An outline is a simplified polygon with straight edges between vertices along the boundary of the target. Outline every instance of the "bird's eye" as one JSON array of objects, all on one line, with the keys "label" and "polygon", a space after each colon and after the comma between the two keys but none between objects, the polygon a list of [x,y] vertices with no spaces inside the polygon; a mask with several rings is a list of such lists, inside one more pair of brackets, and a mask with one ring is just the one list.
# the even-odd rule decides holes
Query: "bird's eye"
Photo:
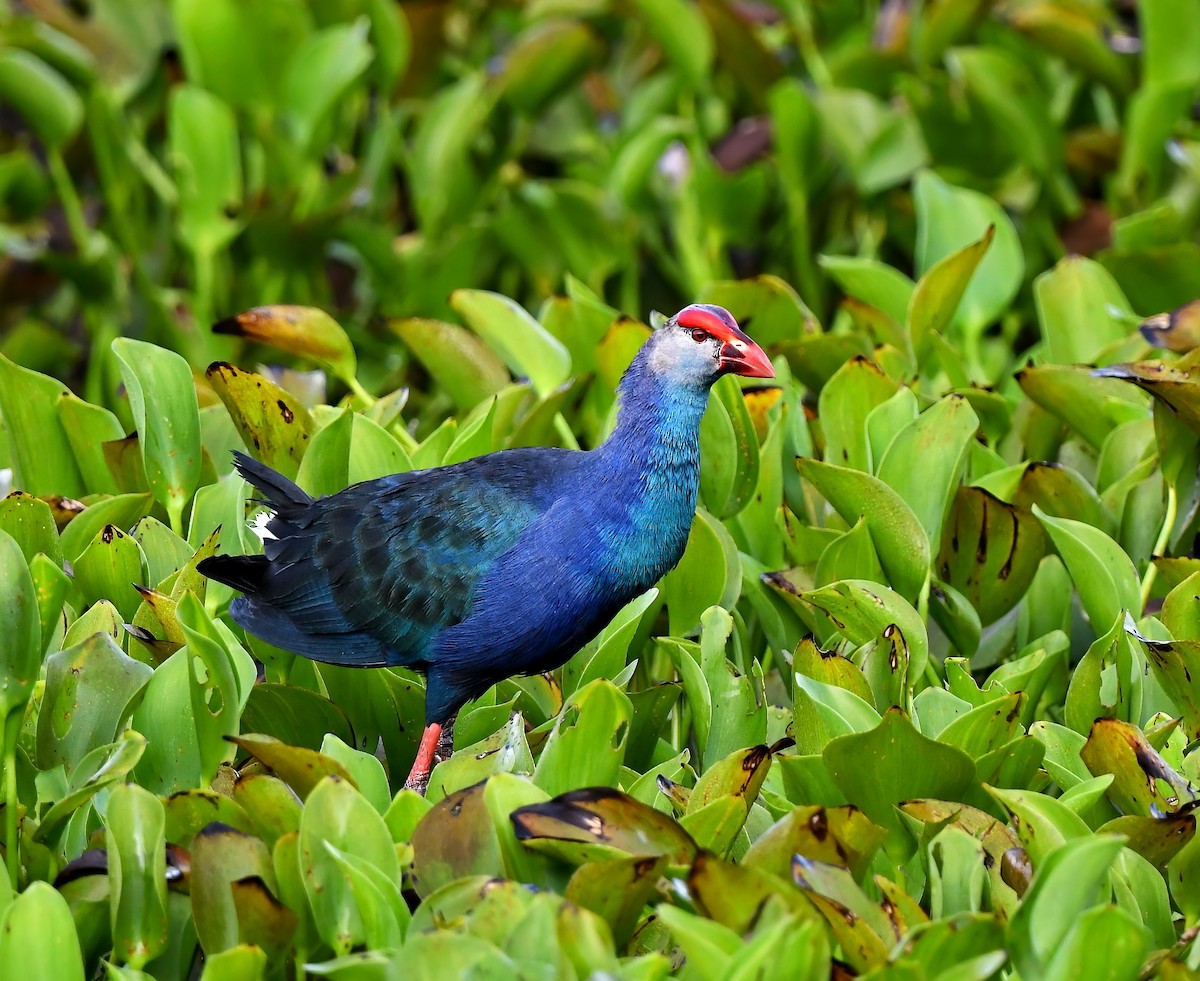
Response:
[{"label": "bird's eye", "polygon": [[704,329],[694,329],[690,332],[693,340],[698,343],[702,343],[709,338],[709,334]]}]

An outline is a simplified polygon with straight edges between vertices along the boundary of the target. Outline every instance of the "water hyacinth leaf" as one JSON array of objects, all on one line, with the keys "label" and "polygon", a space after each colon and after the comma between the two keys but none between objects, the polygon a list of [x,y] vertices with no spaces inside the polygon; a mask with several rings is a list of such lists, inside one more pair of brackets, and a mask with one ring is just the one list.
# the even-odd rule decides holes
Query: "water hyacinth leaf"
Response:
[{"label": "water hyacinth leaf", "polygon": [[700,429],[701,468],[700,479],[701,494],[707,510],[719,518],[726,518],[741,511],[754,493],[759,475],[759,443],[743,396],[735,378],[730,376],[718,381],[713,387]]},{"label": "water hyacinth leaf", "polygon": [[1093,260],[1076,255],[1061,259],[1054,268],[1039,275],[1034,282],[1034,297],[1043,339],[1046,345],[1048,360],[1060,364],[1089,364],[1107,346],[1126,337],[1130,332],[1127,315],[1131,314],[1129,304],[1117,283],[1105,268]]},{"label": "water hyacinth leaf", "polygon": [[0,409],[6,424],[7,442],[11,448],[15,487],[35,495],[57,494],[75,498],[86,493],[87,488],[79,471],[69,439],[56,411],[57,399],[70,393],[60,380],[19,366],[0,353]]},{"label": "water hyacinth leaf", "polygon": [[977,762],[984,756],[1006,745],[1023,732],[1019,719],[1022,700],[1026,697],[1022,691],[989,701],[974,708],[955,719],[937,734],[938,742],[960,749]]},{"label": "water hyacinth leaf", "polygon": [[479,875],[494,876],[502,874],[504,867],[499,841],[484,798],[485,785],[480,783],[448,795],[434,805],[419,821],[413,831],[411,841],[415,857],[412,873],[413,886],[422,898],[427,898],[437,890],[460,878]]},{"label": "water hyacinth leaf", "polygon": [[1101,498],[1090,483],[1077,471],[1064,465],[1034,462],[1027,464],[1009,500],[1014,506],[1031,510],[1035,504],[1049,515],[1083,521],[1111,535],[1116,532],[1116,524]]},{"label": "water hyacinth leaf", "polygon": [[[1092,833],[1089,827],[1067,801],[1029,790],[1012,790],[990,787],[988,791],[1011,816],[1010,824],[1016,829],[1018,837],[1035,869],[1040,868],[1049,855],[1065,842],[1090,837]],[[1097,781],[1090,789],[1102,795],[1106,781]],[[1076,795],[1083,794],[1086,785],[1080,785],[1071,792]]]},{"label": "water hyacinth leaf", "polygon": [[714,53],[714,42],[708,23],[696,8],[680,0],[637,0],[634,7],[637,16],[669,60],[691,86],[702,86],[709,74]]},{"label": "water hyacinth leaf", "polygon": [[166,836],[169,842],[190,848],[193,839],[208,826],[215,823],[249,834],[253,833],[254,825],[242,806],[231,797],[213,790],[192,789],[171,795],[164,800],[166,820]]},{"label": "water hyacinth leaf", "polygon": [[738,750],[708,766],[698,780],[689,797],[686,813],[693,813],[716,799],[727,796],[735,796],[743,798],[748,806],[754,802],[770,768],[773,750],[762,744],[743,750]]},{"label": "water hyacinth leaf", "polygon": [[867,473],[869,469],[869,447],[866,424],[871,411],[891,398],[899,387],[895,381],[885,375],[875,363],[864,357],[856,357],[844,363],[821,389],[818,404],[818,413],[825,439],[824,459],[828,465],[836,465]]},{"label": "water hyacinth leaf", "polygon": [[1110,630],[1092,643],[1072,674],[1064,703],[1063,714],[1065,723],[1082,733],[1088,732],[1096,718],[1109,717],[1132,721],[1142,717],[1143,686],[1142,677],[1145,672],[1145,665],[1136,644],[1122,624],[1123,617],[1119,617]]},{"label": "water hyacinth leaf", "polygon": [[79,95],[63,75],[43,59],[28,51],[13,47],[0,52],[0,96],[22,116],[48,148],[58,153],[78,132],[84,117],[84,106]]},{"label": "water hyacinth leaf", "polygon": [[243,183],[236,117],[231,106],[216,95],[197,85],[183,84],[174,88],[168,105],[168,131],[170,135],[170,157],[174,167],[179,197],[179,228],[181,237],[195,255],[212,256],[230,242],[241,228],[236,216],[240,212],[243,199]]},{"label": "water hyacinth leaf", "polygon": [[822,754],[834,780],[850,802],[860,808],[873,822],[888,828],[900,827],[893,806],[918,796],[957,800],[975,778],[975,767],[970,757],[959,749],[936,742],[918,732],[902,711],[893,707],[885,713],[879,725],[868,732],[845,735],[829,741]]},{"label": "water hyacinth leaf", "polygon": [[1174,704],[1181,717],[1181,726],[1191,741],[1200,737],[1200,678],[1192,670],[1196,657],[1200,655],[1200,641],[1153,641],[1135,634],[1144,646],[1146,657],[1158,683]]},{"label": "water hyacinth leaf", "polygon": [[366,941],[363,916],[353,898],[354,891],[340,862],[327,846],[362,859],[392,881],[399,881],[400,868],[391,839],[381,816],[351,784],[336,777],[325,777],[309,795],[301,816],[299,847],[302,875],[315,922],[322,939],[339,954],[346,954],[353,946]]},{"label": "water hyacinth leaf", "polygon": [[367,68],[374,56],[367,39],[369,24],[365,18],[347,23],[334,25],[310,34],[303,39],[292,54],[280,82],[281,105],[299,145],[305,152],[311,152],[326,120],[340,100],[344,98],[355,81]]},{"label": "water hyacinth leaf", "polygon": [[0,642],[0,715],[6,718],[15,711],[23,710],[40,673],[43,649],[41,633],[41,622],[35,585],[19,545],[8,533],[0,531],[0,619],[5,625]]},{"label": "water hyacinth leaf", "polygon": [[[974,275],[970,276],[953,316],[955,321],[974,333],[991,323],[1006,309],[1020,285],[1024,274],[1024,260],[1021,245],[1011,219],[994,199],[977,191],[948,184],[931,170],[923,170],[914,178],[913,187],[917,216],[916,266],[928,276],[938,262],[962,250],[982,247]],[[972,265],[969,251],[962,265]]]},{"label": "water hyacinth leaf", "polygon": [[1015,606],[1029,589],[1045,551],[1045,537],[1040,525],[1031,512],[1006,503],[984,490],[974,487],[960,487],[956,492],[945,527],[936,564],[939,577],[963,595],[978,614],[982,625],[992,624]]},{"label": "water hyacinth leaf", "polygon": [[707,852],[701,852],[695,858],[687,880],[690,895],[700,910],[713,921],[741,933],[749,931],[768,905],[791,910],[803,915],[812,915],[802,896],[790,882],[790,870],[781,876],[762,868],[724,861]]},{"label": "water hyacinth leaf", "polygon": [[919,404],[911,388],[901,386],[892,397],[871,411],[866,421],[870,451],[871,471],[878,475],[879,466],[892,442],[901,431],[917,420],[919,413]]},{"label": "water hyacinth leaf", "polygon": [[886,831],[868,819],[860,809],[854,806],[825,807],[817,805],[800,805],[768,828],[753,842],[740,863],[745,867],[759,868],[782,877],[790,875],[792,856],[797,854],[809,859],[847,866],[857,879],[865,873],[876,851],[886,838]]},{"label": "water hyacinth leaf", "polygon": [[43,815],[33,837],[38,842],[53,843],[64,825],[81,805],[93,798],[100,790],[124,779],[139,761],[148,745],[146,738],[136,731],[127,729],[115,743],[92,748],[80,761],[70,775],[66,791]]},{"label": "water hyacinth leaf", "polygon": [[528,377],[539,396],[544,397],[566,381],[571,371],[571,358],[567,349],[518,304],[504,296],[486,290],[460,289],[451,294],[450,304],[466,322],[467,326],[498,354],[515,374]]},{"label": "water hyacinth leaf", "polygon": [[799,673],[823,683],[843,688],[853,693],[869,705],[874,705],[874,697],[860,667],[836,651],[829,651],[819,648],[811,636],[800,641],[793,653],[793,667]]},{"label": "water hyacinth leaf", "polygon": [[322,741],[320,749],[321,754],[340,763],[351,777],[351,784],[381,815],[387,811],[391,797],[388,788],[387,776],[380,760],[374,756],[357,750],[332,733],[327,733]]},{"label": "water hyacinth leaf", "polygon": [[269,683],[254,684],[249,694],[241,719],[241,724],[247,731],[272,737],[289,746],[321,751],[321,739],[327,735],[344,740],[353,739],[352,727],[344,710],[330,700],[307,688]]},{"label": "water hyacinth leaf", "polygon": [[737,597],[729,593],[740,586],[740,565],[737,547],[725,525],[703,510],[698,510],[690,531],[684,555],[677,566],[662,581],[662,596],[668,607],[671,636],[683,636],[693,632],[704,611],[714,605],[732,606]]},{"label": "water hyacinth leaf", "polygon": [[86,488],[92,493],[115,494],[121,491],[108,462],[106,444],[125,438],[125,431],[117,417],[99,405],[94,405],[68,392],[62,392],[56,404],[60,421],[70,443]]},{"label": "water hyacinth leaf", "polygon": [[132,710],[131,702],[143,689],[153,672],[150,666],[127,656],[108,634],[97,633],[76,646],[56,652],[47,658],[45,691],[38,717],[37,740],[37,759],[40,769],[50,769],[62,762],[70,772],[94,746],[112,742],[121,723]]},{"label": "water hyacinth leaf", "polygon": [[313,307],[280,304],[256,307],[219,322],[213,326],[213,332],[243,337],[317,362],[357,392],[356,370],[357,362],[353,347],[344,330],[328,313]]},{"label": "water hyacinth leaf", "polygon": [[1169,409],[1175,417],[1194,432],[1200,432],[1200,367],[1191,365],[1190,358],[1188,364],[1170,363],[1156,360],[1110,365],[1095,370],[1093,374],[1098,377],[1126,381],[1147,392]]},{"label": "water hyacinth leaf", "polygon": [[1097,829],[1097,834],[1118,834],[1125,837],[1127,847],[1140,855],[1153,865],[1162,870],[1194,837],[1196,830],[1196,819],[1192,813],[1177,813],[1162,817],[1153,817],[1137,815],[1124,815],[1108,822]]},{"label": "water hyacinth leaf", "polygon": [[154,498],[168,511],[174,532],[182,534],[184,509],[199,483],[202,459],[198,406],[190,367],[180,355],[155,345],[129,338],[116,338],[111,345],[118,362],[139,436],[145,470]]},{"label": "water hyacinth leaf", "polygon": [[535,783],[549,794],[562,793],[573,785],[610,785],[615,781],[623,760],[632,707],[627,696],[607,680],[598,679],[573,694],[561,712],[537,762],[533,778]]},{"label": "water hyacinth leaf", "polygon": [[918,518],[900,495],[878,478],[866,473],[809,459],[798,459],[797,466],[802,477],[810,482],[848,522],[855,522],[860,515],[864,516],[883,567],[896,591],[909,600],[915,600],[923,586],[929,571],[930,553],[929,540]]},{"label": "water hyacinth leaf", "polygon": [[401,894],[397,879],[361,856],[343,851],[327,841],[325,848],[335,859],[349,883],[350,891],[363,922],[363,933],[367,948],[396,949],[402,943],[405,929],[410,920],[410,912]]},{"label": "water hyacinth leaf", "polygon": [[938,580],[933,581],[930,596],[930,614],[959,654],[969,659],[978,650],[982,636],[982,628],[979,613],[963,594],[953,587]]},{"label": "water hyacinth leaf", "polygon": [[[451,758],[440,763],[435,767],[426,791],[427,800],[435,801],[444,795],[481,782],[494,775],[518,772],[526,774],[533,773],[534,763],[525,732],[525,722],[520,712],[512,712],[506,724],[481,740],[461,748]],[[510,713],[513,702],[497,708]]]},{"label": "water hyacinth leaf", "polygon": [[588,861],[602,861],[626,855],[638,857],[666,856],[671,866],[687,866],[696,855],[696,844],[680,825],[666,815],[619,791],[602,786],[568,792],[546,802],[518,808],[511,813],[511,820],[517,839],[528,847],[553,854],[578,864]]},{"label": "water hyacinth leaf", "polygon": [[545,21],[531,26],[515,39],[505,56],[503,69],[496,78],[499,98],[519,112],[529,115],[539,112],[549,103],[578,82],[579,77],[588,71],[598,59],[600,52],[598,37],[582,21],[562,19]]},{"label": "water hyacinth leaf", "polygon": [[200,976],[200,981],[259,981],[266,976],[268,953],[258,946],[250,943],[232,947],[205,959],[204,968]]},{"label": "water hyacinth leaf", "polygon": [[441,321],[421,318],[390,319],[388,324],[425,368],[449,394],[461,412],[467,412],[486,398],[498,393],[512,381],[509,373],[496,353],[475,334],[459,326]]},{"label": "water hyacinth leaf", "polygon": [[4,909],[0,924],[0,972],[10,978],[51,979],[58,981],[84,981],[85,972],[79,934],[68,903],[59,891],[47,882],[34,881]]},{"label": "water hyacinth leaf", "polygon": [[1105,532],[1077,520],[1051,517],[1035,506],[1034,513],[1042,524],[1071,576],[1087,616],[1097,628],[1113,622],[1126,611],[1136,615],[1141,613],[1138,575],[1128,555]]},{"label": "water hyacinth leaf", "polygon": [[846,959],[855,970],[865,972],[886,962],[888,950],[898,939],[890,922],[881,908],[865,895],[846,868],[796,856],[793,863],[793,877],[815,907],[826,919]]},{"label": "water hyacinth leaf", "polygon": [[90,505],[72,519],[62,533],[61,540],[64,558],[69,562],[74,562],[107,524],[126,530],[149,513],[154,504],[154,497],[149,493],[139,494],[127,494],[106,498]]},{"label": "water hyacinth leaf", "polygon": [[111,601],[125,621],[131,620],[141,601],[135,585],[146,579],[144,556],[136,540],[113,525],[106,525],[75,562],[75,591],[79,608],[84,609],[105,598]]},{"label": "water hyacinth leaf", "polygon": [[162,803],[155,795],[134,784],[124,784],[112,789],[106,808],[106,837],[111,895],[111,924],[115,957],[138,971],[163,950],[167,942],[167,919],[165,814]]},{"label": "water hyacinth leaf", "polygon": [[30,564],[30,574],[34,584],[39,615],[41,645],[44,649],[54,642],[54,637],[57,627],[62,623],[62,613],[73,584],[62,566],[43,554],[36,554]]},{"label": "water hyacinth leaf", "polygon": [[62,548],[52,511],[48,503],[21,491],[15,491],[0,500],[0,530],[9,535],[18,545],[27,563],[31,564],[38,553],[43,553],[61,567],[63,560]]},{"label": "water hyacinth leaf", "polygon": [[[838,628],[849,640],[860,645],[881,637],[888,642],[895,636],[897,651],[907,654],[907,678],[910,685],[924,674],[929,654],[927,633],[921,618],[909,603],[897,592],[869,581],[847,580],[801,593],[801,598],[824,612],[838,623]],[[904,670],[904,664],[897,664],[897,670]]]},{"label": "water hyacinth leaf", "polygon": [[237,368],[225,362],[215,362],[206,370],[206,378],[226,408],[241,439],[255,457],[290,478],[295,477],[309,439],[315,428],[308,411],[299,400],[264,376]]},{"label": "water hyacinth leaf", "polygon": [[191,864],[189,881],[193,917],[199,942],[206,955],[212,955],[236,946],[239,942],[238,912],[231,887],[235,882],[252,877],[257,878],[269,888],[275,883],[271,852],[262,840],[221,823],[211,823],[195,836],[190,846]]},{"label": "water hyacinth leaf", "polygon": [[860,517],[848,531],[839,535],[821,552],[813,578],[816,585],[826,585],[847,579],[857,579],[881,582],[887,579],[865,517]]},{"label": "water hyacinth leaf", "polygon": [[1106,894],[1105,879],[1123,844],[1122,838],[1114,836],[1089,835],[1061,845],[1046,855],[1044,863],[1040,864],[1031,887],[1010,923],[1010,943],[1014,963],[1024,977],[1040,976],[1043,964],[1047,966],[1082,916]]},{"label": "water hyacinth leaf", "polygon": [[895,437],[878,466],[876,476],[899,494],[909,506],[924,528],[931,550],[936,553],[940,545],[942,525],[965,469],[969,447],[979,426],[979,419],[965,398],[950,394],[927,410]]},{"label": "water hyacinth leaf", "polygon": [[685,814],[680,819],[680,825],[695,841],[698,848],[712,852],[721,857],[727,857],[742,830],[749,815],[749,804],[744,798],[734,795],[726,795],[715,799],[698,809]]},{"label": "water hyacinth leaf", "polygon": [[980,239],[940,258],[932,264],[918,282],[911,298],[907,314],[909,341],[914,351],[920,351],[930,333],[943,333],[952,322],[976,270],[995,237],[995,225],[989,225]]},{"label": "water hyacinth leaf", "polygon": [[614,939],[619,946],[625,944],[632,934],[647,901],[655,894],[659,879],[667,866],[667,858],[661,855],[654,857],[631,857],[583,864],[577,869],[566,886],[564,898],[604,918],[612,930]]},{"label": "water hyacinth leaf", "polygon": [[272,737],[254,733],[246,733],[230,737],[230,741],[243,749],[270,769],[294,791],[304,801],[321,780],[328,776],[334,776],[353,785],[353,780],[341,764],[321,753],[299,747],[289,746]]},{"label": "water hyacinth leaf", "polygon": [[1098,450],[1116,426],[1145,417],[1145,400],[1132,386],[1122,385],[1118,380],[1099,377],[1087,367],[1069,364],[1047,364],[1039,366],[1027,366],[1016,373],[1017,381],[1030,399],[1063,422]]}]

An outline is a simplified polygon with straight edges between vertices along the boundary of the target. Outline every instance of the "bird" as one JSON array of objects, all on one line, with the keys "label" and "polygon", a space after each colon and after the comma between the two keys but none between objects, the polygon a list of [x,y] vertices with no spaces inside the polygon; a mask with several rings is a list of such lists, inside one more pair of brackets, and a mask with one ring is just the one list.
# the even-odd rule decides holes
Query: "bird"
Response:
[{"label": "bird", "polygon": [[263,555],[212,556],[199,563],[199,571],[242,592],[228,607],[233,622],[270,644],[320,662],[357,667],[406,666],[426,675],[425,728],[406,785],[423,792],[451,721],[463,705],[506,677],[552,671],[593,638],[626,603],[652,586],[676,565],[684,553],[697,504],[700,475],[699,429],[712,384],[726,373],[761,379],[775,376],[771,361],[724,307],[691,303],[651,332],[617,385],[618,415],[608,438],[590,450],[543,447],[504,449],[448,466],[406,472],[360,482],[332,495],[314,498],[287,478],[246,454],[235,453],[235,468],[258,492],[270,515],[262,524]]}]

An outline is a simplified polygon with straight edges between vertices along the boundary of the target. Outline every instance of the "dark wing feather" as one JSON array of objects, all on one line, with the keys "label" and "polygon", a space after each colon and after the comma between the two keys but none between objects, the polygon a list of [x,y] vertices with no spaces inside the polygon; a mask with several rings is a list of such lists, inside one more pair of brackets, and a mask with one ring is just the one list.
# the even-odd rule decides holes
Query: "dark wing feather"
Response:
[{"label": "dark wing feather", "polygon": [[[545,509],[565,460],[557,452],[514,450],[449,467],[392,476],[356,485],[328,498],[314,500],[261,464],[239,464],[239,468],[276,509],[263,549],[267,562],[232,584],[258,586],[231,607],[232,616],[247,629],[278,646],[327,662],[358,665],[407,664],[424,667],[437,634],[469,616],[477,583]],[[233,581],[233,570],[221,567],[213,577]]]}]

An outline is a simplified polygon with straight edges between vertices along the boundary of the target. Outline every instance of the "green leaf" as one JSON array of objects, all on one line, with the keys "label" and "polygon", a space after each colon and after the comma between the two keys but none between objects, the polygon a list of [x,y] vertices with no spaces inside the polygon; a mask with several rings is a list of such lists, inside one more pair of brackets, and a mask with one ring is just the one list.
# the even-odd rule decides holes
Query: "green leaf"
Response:
[{"label": "green leaf", "polygon": [[42,661],[41,623],[35,586],[25,559],[17,542],[7,533],[0,531],[0,621],[5,625],[0,634],[0,716],[6,718],[14,712],[23,711],[37,681]]},{"label": "green leaf", "polygon": [[535,784],[549,794],[554,795],[579,786],[602,786],[614,784],[620,771],[632,710],[628,697],[607,680],[597,679],[573,694],[563,707],[538,759],[533,778]]},{"label": "green leaf", "polygon": [[[937,263],[975,245],[987,251],[977,261],[977,274],[971,277],[964,290],[954,319],[973,334],[990,324],[1008,307],[1024,277],[1024,258],[1016,230],[1005,212],[993,198],[975,191],[950,185],[929,169],[918,174],[913,184],[918,226],[916,249],[916,266],[925,275],[931,275]],[[961,263],[965,267],[972,267],[971,254],[968,250]],[[989,229],[994,229],[994,240],[988,248]],[[938,278],[949,276],[949,272],[938,272]]]},{"label": "green leaf", "polygon": [[59,398],[70,393],[59,380],[19,366],[0,353],[0,412],[3,416],[14,467],[14,486],[36,496],[55,494],[78,497],[86,492],[70,441],[56,410]]},{"label": "green leaf", "polygon": [[876,364],[863,357],[856,357],[845,363],[820,391],[818,413],[825,439],[824,461],[829,464],[869,473],[869,446],[866,422],[871,411],[894,395],[899,385],[881,372]]},{"label": "green leaf", "polygon": [[184,510],[199,484],[202,458],[198,407],[190,367],[180,355],[148,343],[128,338],[116,338],[112,345],[126,388],[139,437],[145,471],[155,498],[167,510],[174,531],[182,535]]},{"label": "green leaf", "polygon": [[22,977],[60,981],[85,981],[84,964],[79,935],[68,904],[59,891],[45,881],[35,881],[19,896],[6,907],[0,920],[0,972],[6,977]]},{"label": "green leaf", "polygon": [[702,420],[700,431],[701,464],[700,489],[707,510],[718,518],[727,518],[742,511],[754,493],[758,481],[760,460],[758,439],[740,387],[734,377],[728,375],[713,386],[708,408]]},{"label": "green leaf", "polygon": [[567,380],[571,371],[571,358],[566,348],[521,307],[511,299],[487,290],[461,289],[451,294],[450,303],[473,331],[498,354],[515,374],[528,377],[539,396],[544,397]]},{"label": "green leaf", "polygon": [[811,482],[847,522],[853,522],[864,516],[884,570],[896,591],[913,601],[921,591],[929,574],[930,556],[929,540],[916,515],[899,494],[881,480],[866,473],[809,459],[797,459],[797,466],[802,477]]},{"label": "green leaf", "polygon": [[356,890],[337,854],[329,850],[330,844],[339,852],[359,859],[393,882],[399,881],[400,868],[390,836],[379,812],[347,782],[327,776],[310,793],[303,809],[300,827],[300,858],[305,887],[318,931],[323,939],[340,955],[367,941],[363,911],[355,900]]},{"label": "green leaf", "polygon": [[81,98],[64,77],[50,65],[30,52],[12,46],[0,52],[0,99],[18,111],[48,149],[58,152],[73,138],[80,128],[84,117],[84,108]]},{"label": "green leaf", "polygon": [[252,449],[253,456],[290,478],[295,478],[299,465],[315,427],[307,409],[293,396],[264,376],[237,368],[225,362],[216,362],[207,369],[206,376],[213,389],[224,404],[235,427],[245,446]]},{"label": "green leaf", "polygon": [[1085,913],[1107,894],[1106,877],[1123,844],[1121,837],[1096,835],[1083,837],[1063,844],[1049,853],[1037,869],[1033,883],[1010,923],[1009,930],[1013,961],[1023,977],[1041,976]]},{"label": "green leaf", "polygon": [[1035,506],[1034,514],[1042,524],[1071,576],[1085,611],[1096,630],[1113,623],[1127,611],[1135,615],[1140,613],[1140,589],[1138,575],[1128,555],[1108,536],[1098,529],[1077,520],[1051,517]]},{"label": "green leaf", "polygon": [[901,710],[893,708],[886,713],[878,726],[868,732],[845,735],[830,741],[822,754],[834,780],[850,802],[861,808],[871,820],[885,827],[899,828],[893,806],[916,796],[958,800],[975,778],[975,768],[969,756],[957,749],[929,739],[918,732]]},{"label": "green leaf", "polygon": [[242,337],[311,359],[326,367],[361,397],[356,380],[356,354],[349,338],[339,323],[323,310],[313,307],[283,304],[255,307],[214,324],[214,332]]},{"label": "green leaf", "polygon": [[239,233],[241,225],[237,218],[242,206],[242,174],[237,122],[232,108],[218,96],[196,85],[186,83],[172,88],[167,117],[170,153],[179,193],[178,227],[181,236],[193,253],[200,256],[214,256]]},{"label": "green leaf", "polygon": [[979,426],[978,418],[966,399],[958,395],[949,395],[927,410],[900,432],[890,444],[876,471],[878,477],[901,496],[921,523],[932,551],[936,553],[940,547],[942,526],[966,467],[968,450]]},{"label": "green leaf", "polygon": [[399,336],[412,353],[453,399],[461,412],[466,412],[488,397],[496,394],[511,382],[510,375],[498,355],[475,334],[459,326],[432,319],[405,318],[389,320],[389,328]]},{"label": "green leaf", "polygon": [[691,87],[701,87],[707,82],[714,53],[714,41],[707,23],[696,7],[681,0],[637,0],[632,6],[648,32]]},{"label": "green leaf", "polygon": [[1129,318],[1131,312],[1128,302],[1114,279],[1102,266],[1090,259],[1073,256],[1063,259],[1052,269],[1034,279],[1034,299],[1049,360],[1061,364],[1091,364],[1105,347],[1124,338],[1130,333]]},{"label": "green leaf", "polygon": [[109,797],[105,813],[107,829],[106,839],[111,896],[111,920],[114,954],[121,962],[139,970],[162,951],[167,943],[167,916],[165,816],[162,803],[155,795],[133,783],[115,787]]},{"label": "green leaf", "polygon": [[351,23],[340,24],[312,33],[299,44],[291,55],[281,81],[281,106],[293,129],[298,144],[307,153],[313,153],[324,123],[340,100],[345,98],[350,88],[371,62],[372,50],[367,41],[368,23],[364,17]]}]

